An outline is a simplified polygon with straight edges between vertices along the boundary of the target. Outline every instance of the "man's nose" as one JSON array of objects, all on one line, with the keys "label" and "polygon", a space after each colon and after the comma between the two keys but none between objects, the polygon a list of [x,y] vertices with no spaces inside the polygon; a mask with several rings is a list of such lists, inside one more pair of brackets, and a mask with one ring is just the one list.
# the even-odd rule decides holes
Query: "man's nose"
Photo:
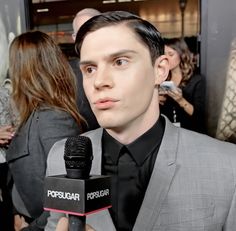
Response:
[{"label": "man's nose", "polygon": [[109,88],[113,86],[113,84],[112,73],[110,69],[104,66],[98,68],[94,83],[96,89],[97,88],[102,88],[106,87]]}]

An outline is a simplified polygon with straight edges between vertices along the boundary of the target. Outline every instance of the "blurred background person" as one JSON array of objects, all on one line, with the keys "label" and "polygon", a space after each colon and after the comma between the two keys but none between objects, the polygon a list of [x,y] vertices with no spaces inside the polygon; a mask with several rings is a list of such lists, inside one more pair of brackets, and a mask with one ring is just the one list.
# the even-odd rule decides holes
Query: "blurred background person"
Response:
[{"label": "blurred background person", "polygon": [[93,8],[85,8],[77,12],[77,13],[72,23],[73,31],[72,38],[74,42],[76,39],[76,35],[81,26],[87,21],[91,18],[100,14],[102,13]]},{"label": "blurred background person", "polygon": [[57,44],[53,41],[51,37],[41,31],[25,32],[15,38],[10,46],[9,57],[9,72],[12,83],[12,97],[19,113],[19,124],[15,135],[11,142],[6,155],[13,181],[12,195],[12,199],[15,210],[15,230],[43,230],[47,220],[48,213],[43,211],[43,201],[44,179],[47,172],[47,156],[50,149],[55,142],[66,137],[74,136],[80,134],[83,120],[77,109],[76,100],[75,76],[66,58]]},{"label": "blurred background person", "polygon": [[[1,126],[0,129],[0,146],[3,147],[4,147],[4,145],[8,144],[14,135],[14,130],[12,125],[4,125],[6,126]],[[5,157],[5,152],[2,156],[2,152],[0,156],[1,162]],[[0,90],[0,95],[2,92],[2,90]],[[1,98],[0,101],[1,103]]]},{"label": "blurred background person", "polygon": [[[69,62],[76,76],[78,89],[77,105],[81,114],[85,119],[87,123],[87,124],[84,128],[85,131],[87,131],[95,129],[99,127],[97,120],[92,111],[84,91],[83,86],[83,78],[82,74],[80,70],[78,57],[74,57],[69,60]],[[97,10],[92,8],[85,8],[77,13],[74,19],[72,24],[73,28],[73,31],[72,38],[74,42],[76,38],[76,35],[81,26],[88,20],[94,16],[98,15],[101,13]]]},{"label": "blurred background person", "polygon": [[5,26],[3,22],[3,16],[4,15],[0,14],[0,30],[1,34],[0,39],[0,55],[1,59],[0,64],[0,231],[14,231],[13,225],[12,206],[10,193],[7,186],[8,164],[7,166],[5,155],[6,155],[6,151],[11,140],[14,135],[14,124],[13,111],[11,110],[10,99],[10,93],[6,87],[5,83],[7,75],[8,65],[8,43],[7,34]]},{"label": "blurred background person", "polygon": [[165,39],[165,53],[169,60],[170,70],[169,75],[167,80],[173,82],[176,88],[172,90],[164,90],[160,87],[160,105],[161,113],[165,115],[177,126],[203,133],[205,133],[205,121],[204,117],[205,99],[205,81],[204,77],[199,74],[195,73],[195,64],[192,53],[190,51],[184,39],[178,38],[172,38],[168,39]]},{"label": "blurred background person", "polygon": [[12,204],[11,199],[10,192],[7,186],[8,166],[6,162],[6,150],[14,135],[14,126],[15,118],[10,102],[10,95],[8,89],[4,88],[5,87],[0,87],[0,219],[0,226],[2,231],[13,231],[13,225]]}]

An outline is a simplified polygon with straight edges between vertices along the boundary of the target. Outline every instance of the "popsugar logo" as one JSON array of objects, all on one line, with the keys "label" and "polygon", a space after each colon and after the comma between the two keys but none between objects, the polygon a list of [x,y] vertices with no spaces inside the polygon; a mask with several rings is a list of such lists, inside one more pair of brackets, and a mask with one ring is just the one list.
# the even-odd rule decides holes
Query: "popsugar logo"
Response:
[{"label": "popsugar logo", "polygon": [[60,199],[69,200],[80,201],[80,194],[78,193],[73,193],[60,191],[48,190],[47,193],[47,197],[56,198]]},{"label": "popsugar logo", "polygon": [[103,197],[109,196],[110,192],[109,193],[109,189],[103,189],[105,190],[96,191],[88,193],[87,194],[87,200],[91,200]]}]

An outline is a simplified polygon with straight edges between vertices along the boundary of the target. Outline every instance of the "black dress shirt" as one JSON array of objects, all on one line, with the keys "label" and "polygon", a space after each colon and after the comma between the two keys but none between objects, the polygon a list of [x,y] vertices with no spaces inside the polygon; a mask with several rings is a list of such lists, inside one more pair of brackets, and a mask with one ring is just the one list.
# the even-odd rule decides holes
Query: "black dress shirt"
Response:
[{"label": "black dress shirt", "polygon": [[102,162],[102,174],[112,176],[112,185],[111,189],[112,201],[112,208],[109,210],[112,218],[117,230],[122,231],[128,231],[132,230],[143,200],[151,175],[164,132],[165,122],[164,118],[160,117],[153,127],[133,142],[127,145],[124,145],[120,143],[112,137],[104,130],[102,140],[102,147],[103,151]]}]

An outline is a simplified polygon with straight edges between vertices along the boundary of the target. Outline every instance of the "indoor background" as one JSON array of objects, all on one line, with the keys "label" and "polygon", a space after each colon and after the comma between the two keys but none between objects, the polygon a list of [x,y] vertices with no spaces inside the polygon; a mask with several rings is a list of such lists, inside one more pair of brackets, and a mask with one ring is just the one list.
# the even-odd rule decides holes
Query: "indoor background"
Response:
[{"label": "indoor background", "polygon": [[[199,54],[199,65],[201,73],[206,77],[207,88],[206,105],[206,119],[209,135],[215,136],[218,121],[220,114],[226,80],[231,44],[236,35],[236,28],[235,24],[236,18],[236,0],[230,0],[225,1],[217,0],[189,0],[185,1],[173,0],[84,0],[50,0],[46,1],[32,0],[1,0],[0,5],[0,19],[5,28],[0,28],[1,36],[5,36],[9,44],[13,35],[32,29],[38,29],[50,33],[60,44],[68,44],[72,43],[70,35],[72,31],[71,23],[74,16],[79,10],[89,7],[96,8],[102,12],[110,10],[126,10],[137,14],[153,23],[160,31],[164,37],[176,37],[183,36],[195,39],[193,46]],[[182,7],[182,12],[180,6],[182,2],[186,2],[186,8]]]}]

